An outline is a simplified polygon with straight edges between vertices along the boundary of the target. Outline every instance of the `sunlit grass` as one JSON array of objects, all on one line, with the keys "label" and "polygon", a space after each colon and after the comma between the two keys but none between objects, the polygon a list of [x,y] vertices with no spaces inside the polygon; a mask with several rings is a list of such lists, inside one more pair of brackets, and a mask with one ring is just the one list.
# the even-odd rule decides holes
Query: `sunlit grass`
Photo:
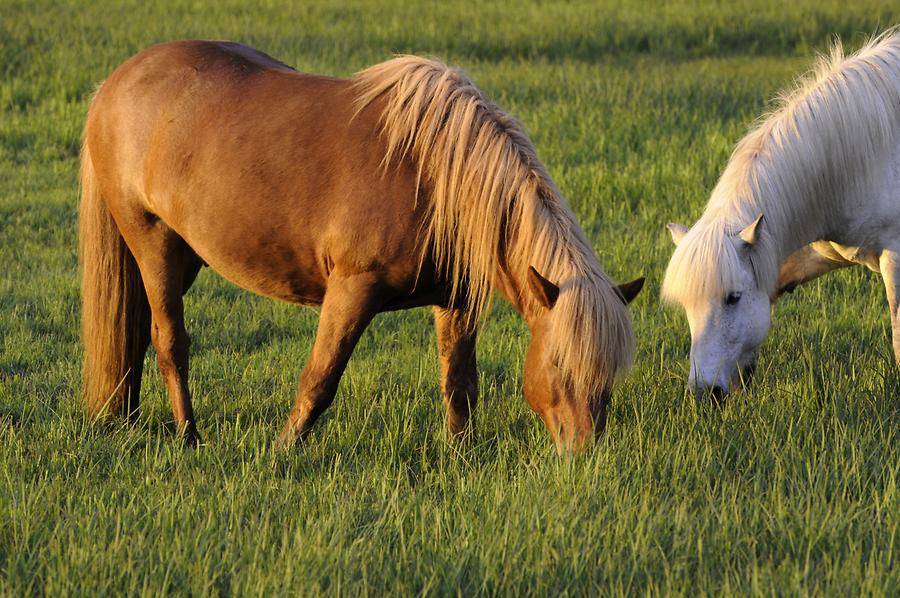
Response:
[{"label": "sunlit grass", "polygon": [[[855,42],[900,16],[889,3],[678,2],[655,9],[637,1],[609,2],[390,5],[382,2],[166,2],[97,3],[0,1],[0,594],[225,594],[397,592],[455,594],[761,593],[898,594],[900,376],[890,353],[888,315],[879,278],[861,270],[841,272],[802,288],[779,303],[753,386],[714,411],[683,396],[689,340],[683,314],[658,302],[658,285],[672,248],[664,224],[695,219],[733,146],[779,89],[791,82],[836,32]],[[151,352],[147,358],[141,423],[109,429],[88,425],[78,403],[80,359],[77,260],[77,157],[80,132],[91,91],[118,63],[150,43],[185,37],[228,38],[250,43],[302,69],[344,76],[402,50],[430,54],[464,67],[486,92],[525,123],[543,160],[570,201],[606,269],[619,281],[645,274],[649,285],[632,307],[639,347],[635,368],[616,390],[607,435],[595,450],[577,459],[557,457],[542,426],[519,397],[527,328],[509,306],[498,302],[478,340],[482,400],[474,446],[459,448],[447,442],[439,396],[437,357],[428,309],[380,315],[359,344],[334,404],[305,445],[288,454],[273,452],[270,442],[286,416],[315,331],[317,312],[248,295],[205,270],[186,300],[192,343],[191,383],[204,446],[183,451],[168,426],[172,414]]]}]

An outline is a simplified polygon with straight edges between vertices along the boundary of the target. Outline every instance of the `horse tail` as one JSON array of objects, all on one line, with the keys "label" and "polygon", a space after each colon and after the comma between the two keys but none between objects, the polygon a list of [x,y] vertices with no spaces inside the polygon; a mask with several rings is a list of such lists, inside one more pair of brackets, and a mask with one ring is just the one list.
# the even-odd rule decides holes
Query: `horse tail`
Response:
[{"label": "horse tail", "polygon": [[85,140],[81,151],[80,256],[82,280],[82,317],[84,348],[83,375],[83,397],[90,418],[120,415],[124,406],[129,417],[135,415],[137,410],[143,361],[149,337],[150,311],[138,267],[100,193],[89,147]]}]

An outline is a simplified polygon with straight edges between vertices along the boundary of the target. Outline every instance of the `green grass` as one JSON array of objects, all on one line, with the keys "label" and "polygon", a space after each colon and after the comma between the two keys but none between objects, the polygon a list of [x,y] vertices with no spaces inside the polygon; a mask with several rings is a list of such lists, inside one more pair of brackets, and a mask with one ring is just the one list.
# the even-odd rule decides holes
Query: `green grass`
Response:
[{"label": "green grass", "polygon": [[[652,2],[496,2],[478,9],[462,1],[394,7],[389,2],[82,2],[0,0],[0,594],[40,594],[475,593],[542,594],[707,593],[895,595],[899,592],[900,376],[889,349],[889,317],[879,278],[861,270],[841,272],[803,288],[778,305],[753,386],[717,410],[704,409],[683,395],[689,340],[684,315],[658,301],[658,285],[672,249],[664,223],[695,220],[732,147],[779,89],[789,84],[838,33],[853,47],[868,34],[900,20],[896,4],[876,1],[725,2],[680,0],[655,9]],[[634,370],[617,388],[606,437],[595,450],[576,459],[557,457],[547,434],[519,396],[527,328],[508,305],[498,303],[479,340],[482,403],[475,446],[461,450],[445,440],[434,337],[428,309],[383,315],[373,323],[354,355],[334,404],[307,443],[289,454],[272,451],[271,441],[286,416],[315,330],[317,312],[250,296],[205,270],[186,300],[193,350],[191,381],[204,447],[183,451],[171,433],[169,406],[152,354],[148,355],[140,426],[111,430],[87,424],[78,402],[80,359],[77,254],[77,152],[89,93],[117,64],[150,43],[185,37],[227,38],[248,42],[302,69],[344,76],[399,51],[432,54],[464,67],[487,93],[523,120],[552,175],[570,200],[606,269],[620,281],[646,274],[649,286],[633,307],[639,349]]]}]

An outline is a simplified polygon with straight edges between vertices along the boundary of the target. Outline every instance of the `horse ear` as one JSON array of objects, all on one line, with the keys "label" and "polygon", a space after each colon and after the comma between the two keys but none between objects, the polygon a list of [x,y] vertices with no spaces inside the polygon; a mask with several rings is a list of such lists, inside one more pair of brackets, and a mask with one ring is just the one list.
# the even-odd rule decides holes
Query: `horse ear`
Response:
[{"label": "horse ear", "polygon": [[746,243],[751,246],[754,245],[759,237],[760,225],[763,218],[763,214],[759,214],[759,216],[750,224],[743,229],[739,234],[740,238]]},{"label": "horse ear", "polygon": [[552,309],[556,302],[560,292],[559,287],[548,280],[538,273],[533,266],[529,266],[528,283],[531,290],[542,305],[548,309]]},{"label": "horse ear", "polygon": [[643,288],[645,281],[645,277],[640,277],[632,281],[621,284],[616,287],[626,306],[631,303]]},{"label": "horse ear", "polygon": [[685,234],[688,232],[689,228],[681,224],[675,223],[670,223],[666,225],[666,227],[671,235],[674,244],[678,246]]}]

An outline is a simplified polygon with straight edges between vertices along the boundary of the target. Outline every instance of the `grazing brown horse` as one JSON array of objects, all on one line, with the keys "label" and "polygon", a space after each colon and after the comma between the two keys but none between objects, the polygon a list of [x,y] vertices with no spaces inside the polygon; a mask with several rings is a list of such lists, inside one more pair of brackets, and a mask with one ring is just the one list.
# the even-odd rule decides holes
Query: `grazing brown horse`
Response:
[{"label": "grazing brown horse", "polygon": [[101,85],[89,109],[82,151],[81,243],[85,353],[85,400],[92,416],[137,412],[144,353],[152,341],[179,429],[192,444],[198,439],[188,386],[188,346],[182,298],[204,263],[246,290],[294,303],[322,306],[319,327],[295,404],[278,440],[288,444],[303,436],[332,401],[351,352],[370,320],[379,312],[433,304],[450,434],[463,435],[476,401],[475,326],[497,288],[527,320],[533,335],[525,363],[524,394],[561,446],[578,446],[604,429],[608,399],[615,376],[631,362],[634,340],[626,305],[639,290],[643,279],[616,288],[604,273],[566,203],[542,166],[520,124],[485,98],[461,72],[419,57],[401,57],[375,66],[348,80],[299,73],[257,50],[232,43],[189,41],[154,46],[124,63]]}]

